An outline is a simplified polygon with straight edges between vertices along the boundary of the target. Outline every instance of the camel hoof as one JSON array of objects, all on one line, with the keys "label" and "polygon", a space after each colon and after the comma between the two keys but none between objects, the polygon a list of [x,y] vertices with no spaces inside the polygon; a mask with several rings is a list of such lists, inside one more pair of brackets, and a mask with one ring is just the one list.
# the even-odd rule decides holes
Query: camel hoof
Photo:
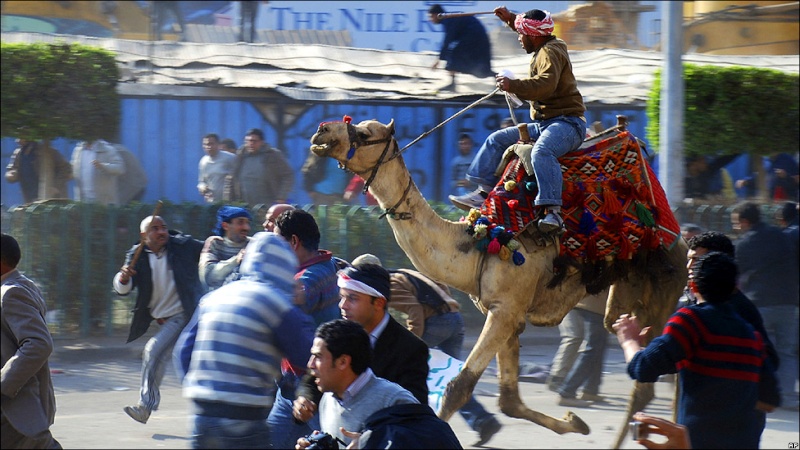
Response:
[{"label": "camel hoof", "polygon": [[579,417],[569,410],[564,416],[563,419],[565,422],[569,423],[572,428],[572,431],[585,435],[590,434],[590,427]]}]

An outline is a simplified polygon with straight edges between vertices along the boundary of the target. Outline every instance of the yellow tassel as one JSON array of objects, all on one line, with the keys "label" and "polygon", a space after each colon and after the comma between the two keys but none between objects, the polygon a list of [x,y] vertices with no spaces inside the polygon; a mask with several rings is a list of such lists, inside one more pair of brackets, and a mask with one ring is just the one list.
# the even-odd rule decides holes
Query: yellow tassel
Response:
[{"label": "yellow tassel", "polygon": [[502,246],[500,250],[498,255],[500,259],[504,261],[508,261],[511,258],[512,254],[511,250],[506,246]]},{"label": "yellow tassel", "polygon": [[504,182],[504,188],[507,192],[511,192],[512,191],[516,188],[517,184],[516,181],[512,180],[511,180]]}]

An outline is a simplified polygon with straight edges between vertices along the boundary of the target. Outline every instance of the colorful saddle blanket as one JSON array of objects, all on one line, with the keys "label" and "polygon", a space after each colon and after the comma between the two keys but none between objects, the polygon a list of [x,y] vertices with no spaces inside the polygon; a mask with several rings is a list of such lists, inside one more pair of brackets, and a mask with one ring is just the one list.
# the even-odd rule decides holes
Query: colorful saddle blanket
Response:
[{"label": "colorful saddle blanket", "polygon": [[[563,175],[562,214],[567,229],[560,240],[560,255],[583,264],[615,260],[631,260],[641,248],[652,250],[660,247],[670,247],[678,240],[680,228],[669,206],[664,192],[643,156],[637,139],[625,130],[590,147],[571,152],[559,159]],[[514,238],[535,222],[541,208],[533,205],[537,190],[535,176],[526,174],[523,163],[515,156],[508,164],[500,180],[479,211],[472,210],[466,220],[471,226],[467,229],[476,239],[476,246],[491,253],[499,253],[502,259],[512,259],[516,265],[525,262],[515,250],[519,247]]]}]

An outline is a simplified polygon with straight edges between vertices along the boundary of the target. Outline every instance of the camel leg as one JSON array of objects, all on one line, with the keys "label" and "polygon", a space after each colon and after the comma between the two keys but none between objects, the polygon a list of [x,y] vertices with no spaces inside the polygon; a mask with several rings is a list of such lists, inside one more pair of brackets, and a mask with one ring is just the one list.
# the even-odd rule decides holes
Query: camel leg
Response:
[{"label": "camel leg", "polygon": [[502,318],[493,310],[488,310],[487,318],[480,335],[475,345],[468,356],[460,373],[448,383],[443,396],[439,417],[446,421],[460,408],[464,405],[471,395],[479,379],[491,360],[497,352],[501,344],[506,341],[509,330],[514,330],[516,324],[512,321]]},{"label": "camel leg", "polygon": [[502,412],[510,417],[525,419],[551,430],[559,434],[574,432],[586,435],[590,433],[588,425],[581,419],[569,410],[562,420],[530,409],[523,402],[519,394],[519,335],[524,329],[525,323],[517,324],[516,330],[508,339],[505,345],[501,345],[497,355],[500,391],[499,405]]},{"label": "camel leg", "polygon": [[655,395],[654,383],[645,383],[634,381],[634,386],[626,411],[625,419],[617,434],[613,449],[620,449],[623,441],[628,433],[628,425],[634,413],[641,411],[651,402]]}]

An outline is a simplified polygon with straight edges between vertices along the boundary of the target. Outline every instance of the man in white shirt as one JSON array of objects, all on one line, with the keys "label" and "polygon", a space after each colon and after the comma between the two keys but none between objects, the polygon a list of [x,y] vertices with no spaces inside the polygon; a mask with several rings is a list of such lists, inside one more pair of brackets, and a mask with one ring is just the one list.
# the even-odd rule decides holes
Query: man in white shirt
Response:
[{"label": "man in white shirt", "polygon": [[126,254],[125,263],[113,279],[113,286],[118,295],[126,295],[136,288],[138,292],[128,342],[135,340],[145,334],[151,322],[155,320],[160,326],[160,330],[147,342],[143,353],[142,376],[139,404],[134,406],[127,406],[123,409],[131,418],[143,424],[147,422],[152,411],[156,410],[160,402],[159,387],[164,375],[166,365],[178,336],[192,315],[204,291],[198,275],[199,258],[203,247],[203,242],[182,234],[168,230],[166,223],[160,216],[148,216],[140,224],[142,242],[133,246]]},{"label": "man in white shirt", "polygon": [[198,180],[197,189],[207,203],[211,203],[231,200],[232,180],[232,175],[235,168],[236,160],[236,155],[224,151],[220,151],[219,138],[217,134],[211,133],[203,137],[202,143],[205,154],[200,160],[198,166]]}]

